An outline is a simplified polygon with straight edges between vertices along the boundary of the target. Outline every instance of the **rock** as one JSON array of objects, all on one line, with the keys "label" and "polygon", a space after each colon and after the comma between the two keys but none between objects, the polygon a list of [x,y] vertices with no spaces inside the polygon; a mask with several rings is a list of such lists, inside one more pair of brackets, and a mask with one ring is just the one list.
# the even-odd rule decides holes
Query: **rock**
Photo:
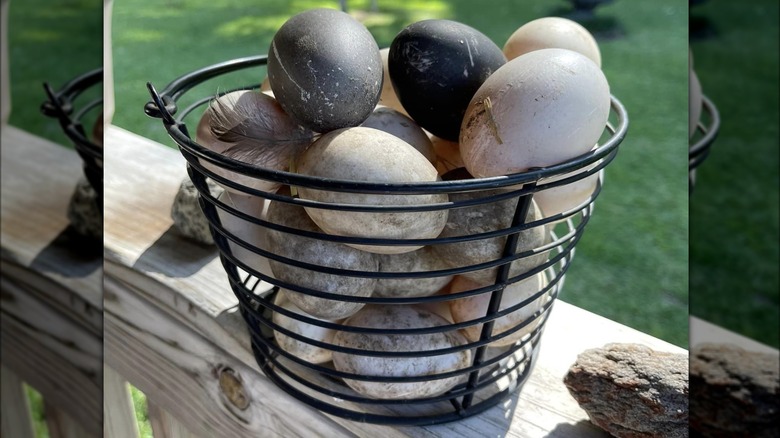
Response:
[{"label": "rock", "polygon": [[81,177],[77,183],[73,194],[70,200],[67,211],[67,218],[73,227],[79,234],[90,238],[102,240],[103,228],[103,220],[102,213],[99,209],[96,201],[97,193],[85,177]]},{"label": "rock", "polygon": [[[182,182],[172,205],[171,214],[175,226],[182,235],[195,241],[209,245],[215,244],[209,228],[209,223],[201,209],[198,199],[199,193],[188,176]],[[225,190],[208,178],[207,182],[210,192],[215,197],[217,197]]]},{"label": "rock", "polygon": [[642,437],[661,437],[665,438],[688,437],[688,355],[655,351],[643,345],[612,343],[600,348],[587,350],[579,355],[575,363],[564,378],[564,382],[571,394],[588,414],[592,423],[617,437],[635,438]]},{"label": "rock", "polygon": [[690,422],[691,430],[708,437],[780,437],[777,421],[780,414],[780,401],[778,397],[780,385],[780,355],[747,351],[734,345],[724,344],[700,344],[691,351],[690,384]]}]

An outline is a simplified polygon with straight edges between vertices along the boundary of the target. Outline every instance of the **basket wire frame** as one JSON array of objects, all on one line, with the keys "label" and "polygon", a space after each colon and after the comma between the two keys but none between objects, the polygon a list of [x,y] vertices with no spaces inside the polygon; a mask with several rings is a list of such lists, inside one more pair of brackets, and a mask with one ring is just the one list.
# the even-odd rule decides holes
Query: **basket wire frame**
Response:
[{"label": "basket wire frame", "polygon": [[696,132],[694,134],[695,142],[689,146],[689,194],[693,193],[695,182],[694,174],[698,166],[708,157],[712,145],[716,139],[720,129],[720,116],[717,108],[711,100],[706,96],[702,96],[702,115],[697,124]]},{"label": "basket wire frame", "polygon": [[[152,100],[145,107],[146,114],[160,119],[186,160],[189,175],[200,194],[200,204],[208,220],[224,268],[251,336],[253,353],[265,375],[288,394],[324,412],[356,421],[393,425],[429,425],[458,420],[484,411],[508,398],[524,384],[535,363],[544,326],[564,282],[578,242],[590,218],[603,181],[603,168],[613,160],[628,128],[628,117],[622,104],[612,96],[611,109],[618,123],[606,125],[604,140],[595,150],[558,165],[500,177],[420,183],[388,184],[327,179],[254,166],[225,157],[194,142],[183,119],[209,102],[210,98],[200,99],[177,114],[177,101],[191,88],[220,74],[266,65],[266,55],[224,62],[189,73],[171,82],[161,93],[147,83]],[[304,207],[361,212],[418,212],[467,208],[498,202],[516,202],[510,226],[474,235],[417,239],[395,239],[340,236],[301,230],[249,215],[217,199],[209,191],[206,178],[245,194]],[[275,254],[237,236],[222,224],[219,211],[257,226],[295,236],[341,243],[379,245],[440,245],[496,238],[506,238],[502,257],[479,264],[431,271],[408,272],[383,272],[342,269],[308,263]],[[337,301],[384,305],[441,303],[487,293],[490,297],[486,315],[473,320],[432,327],[381,329],[349,326],[289,311],[273,303],[281,288]],[[317,273],[376,279],[409,279],[454,275],[497,267],[494,283],[457,293],[405,298],[344,296],[278,280],[271,273],[250,265],[235,252],[239,249],[262,258]],[[391,358],[417,358],[471,351],[471,362],[468,367],[426,376],[366,376],[340,371],[328,364],[313,364],[285,351],[274,341],[274,331],[310,345],[342,353]],[[308,338],[272,322],[274,312],[307,324],[340,331],[373,335],[419,336],[430,333],[444,333],[482,324],[478,341],[427,351],[379,351],[349,348]],[[387,206],[321,203],[293,196],[251,188],[217,174],[204,163],[239,174],[291,186],[354,193],[387,194],[417,194],[478,192],[483,195],[471,200],[404,206]],[[596,174],[599,179],[592,197],[570,210],[526,223],[526,216],[535,192],[575,182]],[[446,393],[421,398],[389,399],[370,398],[353,391],[343,380],[395,383],[423,382],[455,377],[460,381]],[[518,304],[500,310],[502,295],[506,287],[536,275],[545,276],[544,287]],[[539,301],[543,303],[532,315],[506,331],[493,335],[495,320]],[[536,248],[518,252],[515,247],[521,232],[537,227],[550,228],[550,240]],[[543,253],[547,254],[547,262],[525,272],[510,276],[512,262]],[[492,343],[534,325],[529,333],[509,347],[487,348]],[[235,89],[260,88],[259,84]]]},{"label": "basket wire frame", "polygon": [[102,97],[92,100],[77,109],[76,100],[81,94],[90,88],[102,83],[103,77],[103,69],[99,68],[83,74],[69,81],[56,91],[47,83],[42,84],[48,99],[41,104],[41,110],[44,115],[57,119],[66,136],[70,139],[84,164],[84,175],[97,194],[96,200],[100,213],[103,211],[103,147],[98,145],[87,135],[82,122],[85,115],[102,105],[103,101]]}]

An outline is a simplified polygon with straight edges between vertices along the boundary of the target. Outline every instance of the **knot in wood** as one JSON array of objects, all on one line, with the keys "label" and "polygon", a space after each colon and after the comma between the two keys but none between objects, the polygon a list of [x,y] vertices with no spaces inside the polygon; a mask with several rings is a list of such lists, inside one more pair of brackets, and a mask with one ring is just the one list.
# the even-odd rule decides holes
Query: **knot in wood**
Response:
[{"label": "knot in wood", "polygon": [[241,410],[245,410],[248,408],[250,401],[247,393],[237,372],[228,367],[224,367],[219,370],[219,385],[222,392],[230,402],[232,404],[237,408]]}]

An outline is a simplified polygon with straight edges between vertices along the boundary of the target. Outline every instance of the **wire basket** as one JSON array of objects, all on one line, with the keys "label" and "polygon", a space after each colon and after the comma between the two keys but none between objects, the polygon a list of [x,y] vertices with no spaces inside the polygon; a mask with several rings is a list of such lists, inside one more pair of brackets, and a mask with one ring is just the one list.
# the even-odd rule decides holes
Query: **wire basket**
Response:
[{"label": "wire basket", "polygon": [[95,87],[102,83],[103,77],[103,69],[99,68],[83,74],[69,81],[56,92],[48,83],[44,83],[44,89],[48,98],[41,106],[41,111],[47,116],[57,119],[64,132],[74,145],[75,149],[83,161],[85,177],[97,194],[96,199],[100,213],[102,212],[103,192],[103,156],[102,137],[99,145],[86,134],[82,121],[90,112],[95,111],[102,106],[103,101],[102,96],[77,107],[76,102],[79,96],[90,88]]},{"label": "wire basket", "polygon": [[[253,166],[225,157],[194,142],[184,120],[196,109],[208,104],[210,97],[199,99],[179,113],[176,103],[190,88],[228,72],[265,66],[266,56],[237,59],[207,67],[175,79],[160,93],[147,83],[152,99],[144,108],[148,116],[159,118],[187,161],[188,173],[200,193],[200,204],[208,220],[224,267],[251,336],[254,357],[266,376],[290,395],[326,413],[357,421],[397,425],[428,425],[458,420],[484,411],[512,395],[527,379],[537,356],[543,326],[562,287],[574,253],[574,249],[592,215],[595,200],[601,189],[604,167],[613,160],[629,126],[626,110],[616,98],[611,98],[611,115],[599,145],[588,153],[558,165],[506,176],[476,179],[449,179],[426,183],[386,184],[327,179]],[[250,215],[214,197],[207,188],[206,177],[237,192],[288,205],[347,212],[423,212],[478,207],[500,202],[511,203],[508,225],[479,234],[423,239],[397,239],[338,236],[298,229]],[[275,253],[242,238],[221,220],[227,217],[238,218],[268,232],[276,232],[293,239],[297,236],[344,244],[436,246],[490,239],[505,239],[502,256],[477,264],[425,271],[389,272],[335,268],[300,261]],[[364,303],[377,306],[450,304],[473,297],[489,297],[486,312],[478,318],[430,327],[400,328],[355,327],[294,312],[274,303],[280,289],[341,302]],[[496,269],[494,282],[455,293],[416,297],[347,296],[313,289],[297,281],[280,281],[264,263],[248,262],[247,253],[260,260],[294,268],[312,275],[331,275],[382,280],[417,280]],[[331,363],[313,363],[289,353],[275,341],[274,332],[335,354],[348,354],[380,360],[415,361],[468,351],[468,366],[427,375],[395,376],[348,372],[336,369]],[[401,337],[448,333],[482,325],[476,340],[435,349],[391,351],[350,347],[303,336],[274,322],[273,312],[316,327],[360,335]],[[259,190],[224,177],[214,168],[277,183],[283,186],[341,192],[403,195],[472,193],[469,199],[428,204],[382,206],[316,202],[285,193]],[[599,179],[595,189],[585,202],[564,212],[525,222],[534,195],[540,191],[570,184],[588,177]],[[349,382],[425,385],[445,379],[454,379],[455,385],[443,392],[417,397],[379,398],[354,391]],[[518,303],[502,309],[500,305],[505,288],[534,276],[543,276],[542,286]],[[550,232],[548,241],[536,247],[518,252],[516,244],[521,232],[542,227]],[[498,318],[535,305],[533,313],[499,334],[492,330]],[[542,255],[546,261],[520,274],[510,271],[511,263]],[[522,339],[502,348],[487,346],[522,330],[526,333]],[[236,89],[259,89],[259,84]]]},{"label": "wire basket", "polygon": [[695,184],[696,168],[706,159],[710,152],[711,147],[717,137],[720,127],[720,117],[717,108],[708,97],[702,96],[702,115],[697,125],[697,129],[692,138],[689,150],[689,194],[693,192]]}]

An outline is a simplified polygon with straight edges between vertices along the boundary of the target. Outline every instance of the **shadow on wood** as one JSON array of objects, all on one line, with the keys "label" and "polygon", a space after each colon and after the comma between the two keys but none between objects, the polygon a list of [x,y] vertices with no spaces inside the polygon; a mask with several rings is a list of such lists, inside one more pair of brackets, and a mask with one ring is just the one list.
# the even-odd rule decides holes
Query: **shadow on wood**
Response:
[{"label": "shadow on wood", "polygon": [[215,258],[218,254],[216,247],[199,244],[183,238],[173,225],[143,252],[133,266],[134,269],[146,272],[157,272],[170,277],[185,278],[189,277],[200,270]]},{"label": "shadow on wood", "polygon": [[[65,277],[74,278],[86,277],[101,267],[103,262],[103,254],[102,241],[88,238],[79,234],[71,224],[65,229],[34,258],[30,266],[32,270],[39,272],[53,272]],[[62,264],[63,259],[71,261],[67,266]]]}]

